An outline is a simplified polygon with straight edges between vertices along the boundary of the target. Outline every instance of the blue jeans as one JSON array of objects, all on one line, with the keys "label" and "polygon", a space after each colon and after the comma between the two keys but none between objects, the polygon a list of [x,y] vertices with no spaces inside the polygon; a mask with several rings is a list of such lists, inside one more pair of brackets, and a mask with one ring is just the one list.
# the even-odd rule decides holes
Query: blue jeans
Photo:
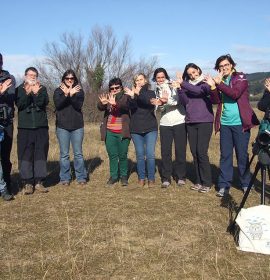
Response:
[{"label": "blue jeans", "polygon": [[82,150],[82,145],[84,134],[84,129],[82,128],[70,131],[65,129],[60,128],[56,127],[56,132],[59,143],[60,149],[60,181],[68,182],[71,180],[70,163],[69,153],[70,147],[71,142],[74,156],[74,166],[76,178],[78,182],[85,182],[87,177]]},{"label": "blue jeans", "polygon": [[157,139],[158,132],[156,131],[152,131],[150,132],[144,133],[142,134],[132,133],[131,136],[135,147],[137,163],[137,168],[138,176],[140,180],[145,179],[145,157],[146,159],[148,175],[148,180],[154,180],[155,178],[155,147]]},{"label": "blue jeans", "polygon": [[6,188],[6,184],[3,178],[3,173],[1,159],[0,161],[0,193],[2,193]]},{"label": "blue jeans", "polygon": [[251,177],[249,172],[244,173],[248,165],[249,158],[248,153],[248,147],[250,136],[250,130],[243,132],[242,125],[238,125],[232,126],[221,125],[220,132],[220,148],[221,152],[220,165],[220,174],[218,180],[218,185],[219,189],[224,188],[230,188],[233,177],[233,149],[235,149],[236,156],[237,160],[238,170],[240,183],[242,188],[248,187]]}]

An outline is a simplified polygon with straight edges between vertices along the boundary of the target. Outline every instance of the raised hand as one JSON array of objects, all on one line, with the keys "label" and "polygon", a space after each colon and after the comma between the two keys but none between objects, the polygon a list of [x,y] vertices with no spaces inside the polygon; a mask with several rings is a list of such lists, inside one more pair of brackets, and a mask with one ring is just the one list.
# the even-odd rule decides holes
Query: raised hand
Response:
[{"label": "raised hand", "polygon": [[132,89],[136,95],[139,95],[139,93],[142,87],[138,85],[136,87],[132,87]]},{"label": "raised hand", "polygon": [[130,89],[127,87],[125,87],[124,90],[124,94],[128,95],[133,98],[134,96],[134,91]]},{"label": "raised hand", "polygon": [[38,80],[34,85],[30,86],[32,87],[32,92],[35,94],[33,95],[37,95],[39,91],[41,88],[40,82]]},{"label": "raised hand", "polygon": [[5,92],[8,88],[10,88],[12,84],[12,80],[10,79],[8,79],[2,83],[0,87],[0,92],[1,94]]},{"label": "raised hand", "polygon": [[32,91],[32,86],[27,82],[24,83],[24,88],[26,92],[26,95],[29,95]]},{"label": "raised hand", "polygon": [[150,101],[151,104],[157,106],[163,105],[163,104],[160,98],[151,98]]},{"label": "raised hand", "polygon": [[63,83],[61,83],[60,88],[64,93],[65,96],[67,97],[69,95],[70,89]]},{"label": "raised hand", "polygon": [[222,81],[223,76],[223,72],[221,70],[218,75],[212,79],[215,81],[215,84],[220,84]]},{"label": "raised hand", "polygon": [[270,78],[268,78],[265,80],[265,84],[264,84],[266,89],[270,92]]},{"label": "raised hand", "polygon": [[216,83],[215,83],[214,79],[209,75],[211,74],[208,74],[204,76],[204,81],[212,88],[214,88]]},{"label": "raised hand", "polygon": [[108,96],[108,103],[111,105],[116,105],[116,103],[115,99],[116,95],[112,93],[109,93]]},{"label": "raised hand", "polygon": [[101,94],[98,96],[101,103],[104,105],[108,104],[108,99],[107,94],[103,93],[104,94]]},{"label": "raised hand", "polygon": [[76,85],[76,86],[70,89],[70,96],[72,96],[79,92],[81,89],[80,85]]}]

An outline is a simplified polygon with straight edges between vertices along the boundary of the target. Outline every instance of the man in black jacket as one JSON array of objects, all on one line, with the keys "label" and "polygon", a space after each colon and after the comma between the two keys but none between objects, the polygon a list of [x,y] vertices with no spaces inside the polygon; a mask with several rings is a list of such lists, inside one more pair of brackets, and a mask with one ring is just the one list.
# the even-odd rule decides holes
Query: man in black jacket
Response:
[{"label": "man in black jacket", "polygon": [[[10,156],[12,147],[13,137],[13,124],[14,110],[15,90],[15,86],[16,82],[14,76],[10,75],[10,73],[2,68],[3,66],[3,58],[0,52],[0,124],[3,128],[4,135],[3,141],[0,143],[1,147],[1,160],[3,172],[3,178],[6,184],[7,197],[10,197],[9,192],[11,192],[11,181],[10,177],[12,165],[10,160]],[[5,194],[2,194],[3,199]]]},{"label": "man in black jacket", "polygon": [[30,67],[25,70],[25,82],[16,88],[16,104],[18,108],[18,129],[17,144],[19,167],[20,174],[24,187],[24,194],[32,194],[36,190],[43,192],[47,192],[47,188],[45,188],[43,184],[47,174],[47,158],[49,145],[48,126],[46,107],[49,101],[47,91],[45,87],[41,85],[37,79],[38,77],[38,73],[37,69],[33,67]]}]

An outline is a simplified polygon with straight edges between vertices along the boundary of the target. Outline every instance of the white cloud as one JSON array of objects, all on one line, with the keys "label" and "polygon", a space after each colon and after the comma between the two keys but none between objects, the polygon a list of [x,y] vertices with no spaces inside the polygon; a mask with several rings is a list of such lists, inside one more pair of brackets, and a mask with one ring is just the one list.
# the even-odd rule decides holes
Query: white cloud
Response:
[{"label": "white cloud", "polygon": [[26,68],[34,65],[35,61],[45,58],[41,56],[34,56],[23,54],[10,54],[4,55],[3,53],[3,69],[7,70],[13,75],[16,77],[22,77]]},{"label": "white cloud", "polygon": [[265,55],[269,54],[270,56],[270,48],[268,47],[256,47],[248,45],[241,45],[235,44],[237,45],[233,45],[233,50],[238,53],[244,54],[255,55]]}]

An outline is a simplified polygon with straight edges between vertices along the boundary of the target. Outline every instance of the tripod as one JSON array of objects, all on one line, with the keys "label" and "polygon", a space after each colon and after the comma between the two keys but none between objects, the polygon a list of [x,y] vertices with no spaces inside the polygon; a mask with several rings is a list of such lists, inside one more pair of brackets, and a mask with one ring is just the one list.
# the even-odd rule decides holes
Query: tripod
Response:
[{"label": "tripod", "polygon": [[270,156],[268,152],[263,149],[260,149],[254,153],[251,159],[245,172],[245,173],[248,172],[252,162],[255,156],[258,155],[258,161],[255,167],[255,169],[248,186],[246,191],[245,192],[242,200],[238,209],[237,209],[235,217],[228,227],[227,231],[231,232],[231,233],[235,231],[236,220],[241,210],[244,206],[246,201],[253,186],[257,175],[260,169],[261,171],[261,204],[265,206],[265,193],[266,177],[266,173],[268,170],[268,175],[270,179]]}]

